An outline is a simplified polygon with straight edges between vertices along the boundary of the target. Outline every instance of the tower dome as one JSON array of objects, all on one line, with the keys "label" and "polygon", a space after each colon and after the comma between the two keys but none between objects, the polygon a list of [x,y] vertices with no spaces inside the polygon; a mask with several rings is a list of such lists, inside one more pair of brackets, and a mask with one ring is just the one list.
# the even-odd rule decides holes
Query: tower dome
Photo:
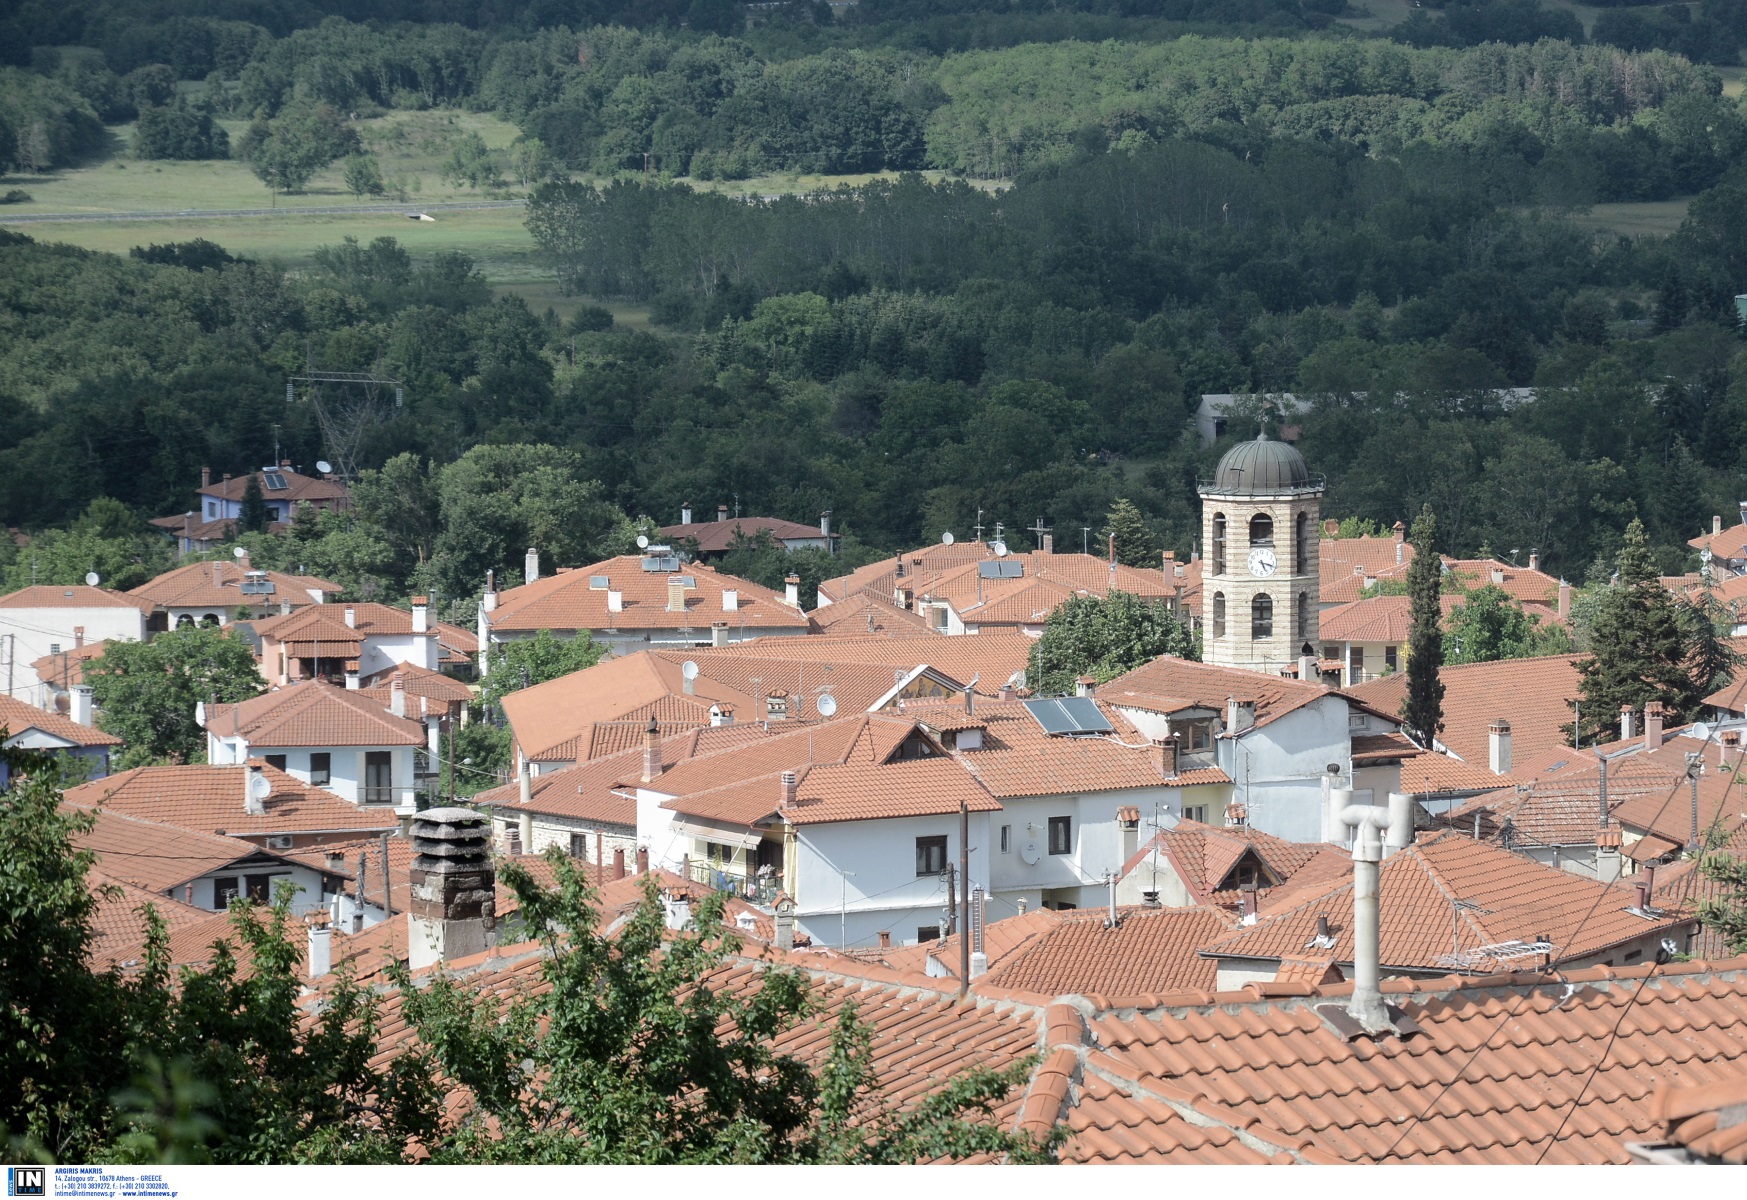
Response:
[{"label": "tower dome", "polygon": [[1208,491],[1223,495],[1250,496],[1297,492],[1312,487],[1310,472],[1302,455],[1288,443],[1270,440],[1264,431],[1255,440],[1240,443],[1225,454],[1219,463]]}]

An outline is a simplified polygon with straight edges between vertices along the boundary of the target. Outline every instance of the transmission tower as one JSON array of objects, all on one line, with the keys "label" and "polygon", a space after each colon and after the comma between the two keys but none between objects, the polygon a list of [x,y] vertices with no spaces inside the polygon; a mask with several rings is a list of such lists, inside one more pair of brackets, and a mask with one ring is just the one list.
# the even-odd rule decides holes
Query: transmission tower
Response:
[{"label": "transmission tower", "polygon": [[314,407],[326,451],[336,473],[347,483],[356,480],[359,468],[358,456],[365,436],[370,428],[386,420],[389,414],[384,391],[392,389],[392,408],[398,409],[403,406],[404,390],[401,381],[369,372],[338,372],[307,370],[302,374],[291,378],[287,384],[287,402],[306,398]]}]

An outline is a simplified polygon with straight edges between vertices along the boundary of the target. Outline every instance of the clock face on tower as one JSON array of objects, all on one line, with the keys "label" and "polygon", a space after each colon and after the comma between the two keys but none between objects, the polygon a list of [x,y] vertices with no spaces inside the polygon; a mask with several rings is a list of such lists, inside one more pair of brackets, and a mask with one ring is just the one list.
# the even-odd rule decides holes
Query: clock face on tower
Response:
[{"label": "clock face on tower", "polygon": [[1248,563],[1251,574],[1260,577],[1268,577],[1274,573],[1277,565],[1275,553],[1272,549],[1265,547],[1252,548],[1249,554]]}]

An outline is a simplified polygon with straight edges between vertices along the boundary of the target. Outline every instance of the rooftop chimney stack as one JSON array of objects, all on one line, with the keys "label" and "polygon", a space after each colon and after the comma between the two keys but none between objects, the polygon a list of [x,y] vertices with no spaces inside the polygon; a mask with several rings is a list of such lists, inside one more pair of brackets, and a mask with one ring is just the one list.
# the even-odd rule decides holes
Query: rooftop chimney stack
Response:
[{"label": "rooftop chimney stack", "polygon": [[1042,554],[1049,555],[1054,555],[1053,537],[1053,533],[1046,533],[1041,535],[1041,544],[1040,549]]},{"label": "rooftop chimney stack", "polygon": [[1529,569],[1533,571],[1539,571],[1540,557],[1538,550],[1531,550],[1529,560]]},{"label": "rooftop chimney stack", "polygon": [[1571,593],[1571,587],[1568,581],[1561,578],[1559,585],[1557,603],[1557,615],[1562,620],[1568,620],[1570,615]]},{"label": "rooftop chimney stack", "polygon": [[626,866],[625,851],[623,847],[617,847],[613,853],[613,880],[623,880],[626,876]]},{"label": "rooftop chimney stack", "polygon": [[780,893],[773,902],[774,944],[780,950],[792,950],[794,946],[794,918],[795,902],[785,893]]},{"label": "rooftop chimney stack", "polygon": [[738,589],[724,589],[722,593],[722,609],[726,612],[738,611],[739,607]]},{"label": "rooftop chimney stack", "polygon": [[1747,501],[1739,501],[1738,506],[1739,512],[1742,519],[1742,524],[1747,526]]},{"label": "rooftop chimney stack", "polygon": [[390,698],[390,710],[393,715],[399,717],[406,717],[406,696],[404,680],[400,672],[396,671],[391,683]]},{"label": "rooftop chimney stack", "polygon": [[488,570],[485,586],[482,596],[482,607],[487,612],[494,611],[497,606],[498,595],[495,585],[495,570]]},{"label": "rooftop chimney stack", "polygon": [[530,583],[536,582],[540,576],[539,558],[537,548],[529,547],[525,554],[524,571],[524,583]]},{"label": "rooftop chimney stack", "polygon": [[644,748],[642,782],[651,783],[663,773],[662,750],[658,722],[652,717],[644,733]]},{"label": "rooftop chimney stack", "polygon": [[713,729],[734,724],[734,713],[731,706],[718,704],[712,706],[710,713],[710,724]]},{"label": "rooftop chimney stack", "polygon": [[793,771],[783,771],[780,777],[780,800],[779,811],[791,809],[797,804],[798,796],[798,786],[797,773]]},{"label": "rooftop chimney stack", "polygon": [[1110,566],[1115,567],[1117,560],[1116,538],[1113,532],[1108,535],[1108,559]]},{"label": "rooftop chimney stack", "polygon": [[689,501],[682,503],[680,524],[688,525],[692,523],[693,511],[691,503]]},{"label": "rooftop chimney stack", "polygon": [[531,763],[524,759],[518,769],[518,782],[519,802],[523,809],[527,809],[531,802],[532,797],[531,782]]},{"label": "rooftop chimney stack", "polygon": [[1711,532],[1713,536],[1719,535],[1722,530],[1722,520],[1720,515],[1713,515],[1712,521]]},{"label": "rooftop chimney stack", "polygon": [[716,519],[719,522],[726,522],[728,519],[729,509],[727,504],[718,504]]},{"label": "rooftop chimney stack", "polygon": [[1242,921],[1243,925],[1250,925],[1255,923],[1258,909],[1257,900],[1258,893],[1256,885],[1252,882],[1243,885],[1240,889],[1240,898]]},{"label": "rooftop chimney stack", "polygon": [[1095,677],[1087,675],[1076,678],[1076,696],[1082,698],[1092,698],[1095,694],[1097,681]]},{"label": "rooftop chimney stack", "polygon": [[1619,722],[1619,737],[1622,742],[1630,741],[1634,735],[1634,710],[1630,704],[1623,704],[1620,709]]},{"label": "rooftop chimney stack", "polygon": [[675,574],[668,577],[666,611],[674,613],[684,613],[686,609],[686,588],[683,576]]},{"label": "rooftop chimney stack", "polygon": [[1120,848],[1121,860],[1124,864],[1139,851],[1139,836],[1140,816],[1138,806],[1125,806],[1118,809],[1117,813],[1120,835]]},{"label": "rooftop chimney stack", "polygon": [[85,637],[85,626],[75,626],[73,629],[73,644],[75,649],[83,648]]},{"label": "rooftop chimney stack", "polygon": [[346,606],[343,612],[343,617],[344,623],[347,628],[356,628],[356,607]]},{"label": "rooftop chimney stack", "polygon": [[648,874],[650,868],[649,851],[648,846],[639,846],[636,851],[635,860],[638,875]]},{"label": "rooftop chimney stack", "polygon": [[[1354,986],[1347,1012],[1369,1032],[1377,1033],[1393,1028],[1380,991],[1380,916],[1379,883],[1385,843],[1398,847],[1411,842],[1411,808],[1397,803],[1393,796],[1386,808],[1372,805],[1348,805],[1339,815],[1340,823],[1353,828],[1354,914]],[[1399,827],[1406,814],[1410,828]]]},{"label": "rooftop chimney stack", "polygon": [[[716,647],[724,647],[731,644],[731,628],[728,622],[723,621],[712,623],[711,634],[711,646]],[[692,689],[688,686],[688,691]]]},{"label": "rooftop chimney stack", "polygon": [[800,579],[798,575],[791,573],[785,579],[785,593],[784,602],[788,607],[800,609],[799,592]]},{"label": "rooftop chimney stack", "polygon": [[831,524],[832,510],[823,510],[820,515],[820,530],[821,536],[829,543],[831,531]]},{"label": "rooftop chimney stack", "polygon": [[1498,719],[1490,723],[1488,728],[1489,736],[1489,766],[1494,775],[1508,775],[1512,767],[1512,731],[1508,720]]},{"label": "rooftop chimney stack", "polygon": [[1645,728],[1644,747],[1646,751],[1652,751],[1662,746],[1663,736],[1664,707],[1660,701],[1650,701],[1645,704]]},{"label": "rooftop chimney stack", "polygon": [[1012,701],[1015,697],[1015,690],[1011,681],[1002,684],[998,690],[997,697],[1002,702]]},{"label": "rooftop chimney stack", "polygon": [[428,597],[423,595],[416,595],[412,597],[411,624],[412,632],[416,634],[422,634],[429,632],[429,604]]},{"label": "rooftop chimney stack", "polygon": [[325,909],[316,908],[305,916],[307,924],[307,974],[309,978],[316,979],[329,973],[332,968],[332,931],[329,921],[329,915]]},{"label": "rooftop chimney stack", "polygon": [[609,588],[607,592],[607,612],[616,614],[623,612],[623,591]]},{"label": "rooftop chimney stack", "polygon": [[361,686],[361,664],[356,660],[347,660],[344,665],[344,685],[346,690],[359,690]]},{"label": "rooftop chimney stack", "polygon": [[243,776],[245,785],[244,806],[244,814],[257,816],[265,815],[263,795],[265,788],[264,766],[250,761],[247,765]]},{"label": "rooftop chimney stack", "polygon": [[94,718],[93,689],[88,685],[81,684],[70,688],[70,707],[69,716],[77,724],[88,727],[93,726]]},{"label": "rooftop chimney stack", "polygon": [[415,814],[412,821],[411,905],[408,912],[408,965],[413,969],[484,952],[492,942],[495,931],[495,873],[489,853],[490,823],[482,813],[458,807],[440,807]]},{"label": "rooftop chimney stack", "polygon": [[1318,668],[1318,660],[1313,646],[1308,642],[1301,645],[1298,666],[1298,677],[1301,682],[1320,682],[1321,678]]},{"label": "rooftop chimney stack", "polygon": [[1236,696],[1228,696],[1226,704],[1226,732],[1234,733],[1238,730],[1239,722],[1239,704]]},{"label": "rooftop chimney stack", "polygon": [[203,466],[201,469],[201,488],[204,489],[210,487],[212,474],[210,466]]}]

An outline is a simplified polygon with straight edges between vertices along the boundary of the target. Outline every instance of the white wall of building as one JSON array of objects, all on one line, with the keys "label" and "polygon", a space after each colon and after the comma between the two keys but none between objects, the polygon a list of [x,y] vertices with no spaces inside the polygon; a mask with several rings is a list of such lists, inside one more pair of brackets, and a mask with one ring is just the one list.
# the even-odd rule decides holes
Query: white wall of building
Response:
[{"label": "white wall of building", "polygon": [[1319,841],[1321,836],[1322,780],[1329,764],[1338,764],[1343,775],[1351,775],[1351,749],[1348,702],[1332,693],[1236,738],[1220,737],[1216,743],[1219,766],[1234,780],[1234,798],[1247,805],[1249,823],[1264,832],[1293,841]]},{"label": "white wall of building", "polygon": [[136,608],[106,607],[89,608],[0,608],[0,689],[16,700],[38,705],[42,699],[34,662],[45,655],[74,649],[76,628],[82,627],[86,644],[110,640],[142,641],[146,633],[147,615]]},{"label": "white wall of building", "polygon": [[[960,853],[959,816],[949,815],[803,825],[798,830],[795,878],[789,880],[789,893],[797,901],[797,923],[819,944],[865,948],[877,947],[879,932],[889,932],[894,946],[917,942],[919,927],[945,927],[946,883],[945,875],[916,875],[916,840],[921,837],[946,836],[948,862],[957,865]],[[989,886],[989,813],[971,813],[969,820],[971,854],[969,872],[972,885]]]},{"label": "white wall of building", "polygon": [[[285,771],[305,784],[322,787],[355,804],[365,804],[366,753],[387,751],[391,756],[391,784],[393,801],[398,811],[409,813],[415,811],[417,748],[402,746],[276,747],[251,744],[246,739],[208,731],[208,761],[217,764],[234,764],[244,762],[250,757],[285,756]],[[312,756],[322,753],[329,755],[329,780],[323,784],[312,780]]]}]

